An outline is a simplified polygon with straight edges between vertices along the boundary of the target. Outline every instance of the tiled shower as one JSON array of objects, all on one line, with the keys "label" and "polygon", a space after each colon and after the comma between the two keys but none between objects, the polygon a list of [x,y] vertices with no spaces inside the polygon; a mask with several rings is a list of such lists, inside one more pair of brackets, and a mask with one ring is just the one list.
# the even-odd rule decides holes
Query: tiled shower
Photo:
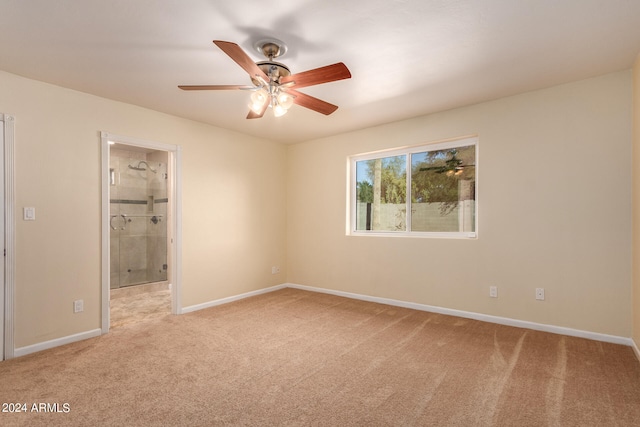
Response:
[{"label": "tiled shower", "polygon": [[141,284],[167,281],[167,228],[168,180],[167,169],[168,153],[161,151],[148,152],[111,148],[110,153],[109,177],[110,187],[110,213],[109,217],[110,235],[110,288],[114,289]]}]

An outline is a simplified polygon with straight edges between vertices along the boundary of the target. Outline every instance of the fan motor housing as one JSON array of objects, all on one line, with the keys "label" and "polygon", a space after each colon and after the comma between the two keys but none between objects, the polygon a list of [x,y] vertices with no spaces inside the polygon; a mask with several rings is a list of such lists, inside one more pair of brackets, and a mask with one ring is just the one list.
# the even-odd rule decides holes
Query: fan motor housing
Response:
[{"label": "fan motor housing", "polygon": [[[281,77],[290,76],[291,74],[290,69],[284,64],[272,61],[262,61],[255,64],[273,81],[274,79],[277,83]],[[250,78],[254,84],[254,85],[259,86],[260,82],[254,78]]]}]

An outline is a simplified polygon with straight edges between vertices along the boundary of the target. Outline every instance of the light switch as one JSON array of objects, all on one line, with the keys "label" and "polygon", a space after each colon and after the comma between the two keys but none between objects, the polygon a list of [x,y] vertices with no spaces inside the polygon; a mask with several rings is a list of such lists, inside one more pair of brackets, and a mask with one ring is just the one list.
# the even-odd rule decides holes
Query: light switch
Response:
[{"label": "light switch", "polygon": [[30,221],[34,221],[35,219],[35,207],[25,207],[23,208],[24,220]]}]

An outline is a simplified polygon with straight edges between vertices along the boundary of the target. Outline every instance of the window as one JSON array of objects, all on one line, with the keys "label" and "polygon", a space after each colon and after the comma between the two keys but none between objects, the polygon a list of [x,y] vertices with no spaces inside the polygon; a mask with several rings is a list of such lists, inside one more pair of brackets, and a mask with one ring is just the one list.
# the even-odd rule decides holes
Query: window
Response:
[{"label": "window", "polygon": [[477,138],[467,138],[459,140],[354,156],[350,158],[350,187],[351,203],[349,215],[350,234],[412,235],[430,237],[476,237],[477,212],[476,199]]}]

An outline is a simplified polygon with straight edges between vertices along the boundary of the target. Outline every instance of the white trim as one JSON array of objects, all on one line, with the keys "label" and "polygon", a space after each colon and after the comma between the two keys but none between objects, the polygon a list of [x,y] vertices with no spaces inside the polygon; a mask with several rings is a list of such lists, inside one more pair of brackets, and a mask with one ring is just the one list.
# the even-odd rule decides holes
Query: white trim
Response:
[{"label": "white trim", "polygon": [[[3,255],[3,259],[0,265],[0,361],[4,360],[5,350],[4,352],[5,344],[4,340],[5,332],[5,276],[4,272],[6,267]],[[2,196],[3,205],[0,209],[0,240],[3,244],[2,249],[6,250],[4,238],[5,229],[4,224],[4,216],[6,212],[6,205],[4,202],[4,172],[0,176],[0,193]],[[5,133],[4,114],[0,113],[0,170],[2,170],[4,163],[4,135]]]},{"label": "white trim", "polygon": [[83,340],[96,337],[101,335],[101,329],[94,329],[80,333],[35,344],[15,349],[15,357],[18,357],[41,351],[64,345]]},{"label": "white trim", "polygon": [[383,157],[391,157],[399,155],[420,153],[425,151],[425,147],[428,147],[428,151],[442,150],[461,146],[472,145],[476,145],[480,136],[476,134],[464,136],[435,141],[425,142],[408,146],[404,146],[351,155],[348,157],[351,159],[357,159],[358,161],[367,160],[371,160]]},{"label": "white trim", "polygon": [[638,360],[640,363],[640,350],[637,345],[635,341],[632,338],[631,343],[632,343],[631,345]]},{"label": "white trim", "polygon": [[0,308],[0,315],[3,315],[4,322],[3,335],[3,354],[0,354],[0,360],[15,358],[14,315],[15,287],[15,182],[14,176],[15,162],[14,148],[15,144],[15,117],[6,115],[0,115],[4,123],[4,215],[4,248],[6,252],[4,259],[4,314]]},{"label": "white trim", "polygon": [[[173,243],[169,252],[170,260],[170,275],[169,280],[171,284],[172,302],[172,313],[177,315],[181,313],[182,247],[182,212],[181,205],[182,161],[181,146],[156,142],[107,133],[103,131],[101,135],[102,196],[102,218],[109,218],[109,141],[156,150],[166,151],[169,155],[169,166],[172,173],[171,191],[174,201],[170,202],[171,215],[170,226],[171,237]],[[108,221],[102,220],[102,270],[101,274],[102,288],[102,304],[101,329],[102,333],[108,333],[110,322],[109,313],[110,283],[110,251],[109,242],[110,234]]]},{"label": "white trim", "polygon": [[[291,283],[285,283],[278,285],[249,292],[204,303],[181,308],[180,315],[217,306],[255,296],[288,288],[333,295],[353,299],[441,314],[477,320],[486,322],[527,329],[588,339],[622,345],[631,346],[640,361],[640,351],[633,339],[617,336],[531,322],[458,310],[403,301],[308,286]],[[98,336],[103,333],[101,329],[96,329],[28,346],[15,349],[14,357],[17,357]]]},{"label": "white trim", "polygon": [[198,304],[186,307],[183,308],[181,312],[183,314],[205,309],[224,304],[254,296],[271,292],[286,288],[289,284],[282,284],[274,286],[233,296],[211,301],[206,303]]},{"label": "white trim", "polygon": [[180,314],[182,306],[182,207],[182,146],[176,146],[175,150],[169,152],[170,163],[173,177],[171,189],[172,192],[169,209],[171,210],[174,220],[171,228],[173,243],[171,250],[168,255],[172,258],[171,281],[177,285],[171,287],[172,291],[172,314]]},{"label": "white trim", "polygon": [[391,237],[398,238],[396,237],[411,238],[428,238],[439,239],[443,238],[450,239],[474,239],[478,237],[477,233],[473,232],[430,232],[408,231],[372,231],[354,230],[347,236],[360,237]]},{"label": "white trim", "polygon": [[108,178],[109,170],[109,144],[107,139],[106,141],[104,132],[101,136],[101,199],[102,204],[101,211],[101,299],[101,333],[108,333],[110,322],[110,266],[110,245],[109,234],[110,232],[108,222],[104,219],[109,217],[109,182]]},{"label": "white trim", "polygon": [[279,285],[212,301],[183,308],[181,313],[187,313],[209,308],[250,297],[287,288],[297,289],[319,293],[329,294],[342,297],[423,311],[472,319],[492,323],[570,336],[623,345],[632,346],[640,360],[640,353],[633,340],[629,338],[569,328],[483,314],[409,302],[386,298],[377,297],[303,285],[291,283],[285,283]]},{"label": "white trim", "polygon": [[339,296],[354,299],[390,305],[418,310],[466,318],[504,325],[546,332],[589,339],[599,341],[630,346],[633,346],[633,340],[629,338],[580,330],[569,328],[507,318],[440,307],[408,302],[386,298],[376,297],[352,293],[289,283],[285,285],[285,287]]}]

